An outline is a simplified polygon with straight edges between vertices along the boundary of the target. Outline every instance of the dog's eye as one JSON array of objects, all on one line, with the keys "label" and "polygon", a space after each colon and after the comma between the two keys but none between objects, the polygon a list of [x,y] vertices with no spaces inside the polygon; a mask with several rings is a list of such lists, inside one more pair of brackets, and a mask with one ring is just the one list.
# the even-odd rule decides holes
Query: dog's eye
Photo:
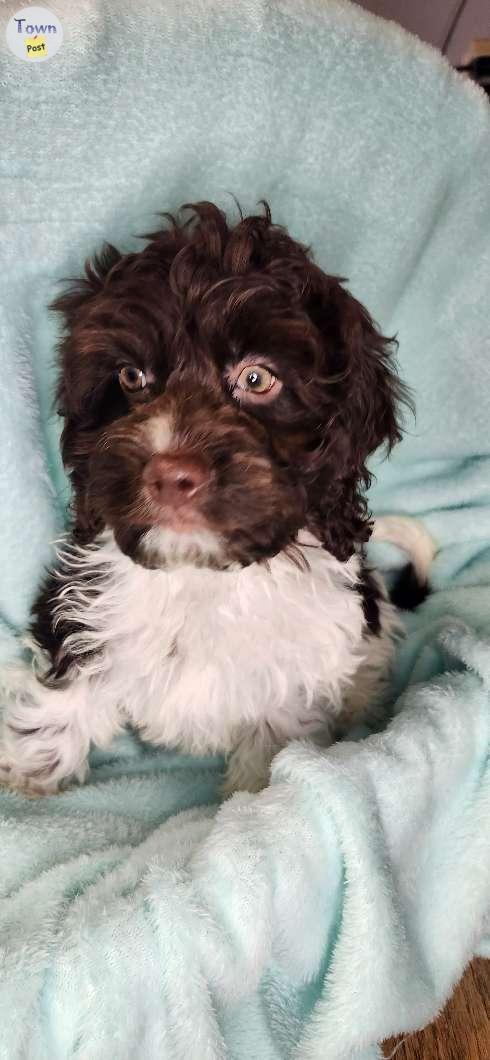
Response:
[{"label": "dog's eye", "polygon": [[118,375],[120,385],[124,390],[134,392],[145,388],[147,382],[145,374],[142,370],[134,366],[128,365],[120,368]]},{"label": "dog's eye", "polygon": [[273,388],[277,381],[277,377],[266,367],[259,365],[249,365],[242,369],[235,384],[236,387],[243,391],[259,394],[264,394],[269,392]]}]

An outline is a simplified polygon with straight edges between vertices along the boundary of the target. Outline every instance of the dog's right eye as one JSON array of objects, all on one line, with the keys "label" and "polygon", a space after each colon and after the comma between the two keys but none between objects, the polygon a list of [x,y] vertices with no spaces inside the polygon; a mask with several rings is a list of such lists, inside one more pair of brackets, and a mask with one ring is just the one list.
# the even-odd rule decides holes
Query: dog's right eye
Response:
[{"label": "dog's right eye", "polygon": [[120,368],[118,374],[119,382],[123,390],[133,392],[144,389],[146,386],[147,382],[145,373],[140,369],[134,366],[127,365]]}]

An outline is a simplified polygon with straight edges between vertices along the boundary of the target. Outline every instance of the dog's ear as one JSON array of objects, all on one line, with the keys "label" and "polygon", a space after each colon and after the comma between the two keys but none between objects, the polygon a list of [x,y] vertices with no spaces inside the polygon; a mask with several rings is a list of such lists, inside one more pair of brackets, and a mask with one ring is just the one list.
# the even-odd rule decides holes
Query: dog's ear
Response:
[{"label": "dog's ear", "polygon": [[80,277],[66,279],[62,282],[68,285],[65,289],[50,305],[50,309],[61,314],[67,326],[71,326],[82,308],[96,295],[102,290],[110,274],[122,259],[121,253],[111,244],[105,243],[98,254],[85,262],[84,274]]},{"label": "dog's ear", "polygon": [[71,357],[72,334],[78,322],[86,316],[87,309],[94,298],[102,292],[108,279],[115,271],[122,260],[122,254],[112,245],[105,242],[99,253],[85,263],[83,276],[62,281],[68,286],[51,302],[49,309],[61,315],[63,323],[63,335],[59,345],[60,363],[60,371],[56,396],[56,410],[62,417],[70,414],[70,386],[69,373]]},{"label": "dog's ear", "polygon": [[92,412],[89,396],[93,381],[90,360],[85,354],[85,347],[94,340],[88,323],[92,304],[103,291],[108,279],[116,270],[122,259],[120,252],[110,244],[105,244],[99,254],[85,264],[84,276],[66,281],[69,285],[51,304],[50,309],[61,315],[63,323],[63,333],[58,347],[59,359],[59,373],[55,399],[56,410],[64,421],[61,439],[61,450],[64,464],[69,472],[73,488],[73,502],[74,534],[83,541],[91,540],[100,529],[99,521],[91,513],[86,491],[86,469],[92,445]]},{"label": "dog's ear", "polygon": [[409,392],[397,375],[394,357],[397,342],[382,335],[367,311],[343,286],[339,278],[326,276],[317,266],[312,264],[307,291],[307,311],[320,335],[323,363],[320,367],[323,393],[322,406],[321,443],[311,455],[310,472],[314,480],[312,527],[328,549],[342,561],[353,553],[355,545],[368,539],[371,529],[364,492],[369,486],[371,479],[366,463],[369,456],[383,444],[389,451],[401,437],[401,410],[404,405],[412,407]]}]

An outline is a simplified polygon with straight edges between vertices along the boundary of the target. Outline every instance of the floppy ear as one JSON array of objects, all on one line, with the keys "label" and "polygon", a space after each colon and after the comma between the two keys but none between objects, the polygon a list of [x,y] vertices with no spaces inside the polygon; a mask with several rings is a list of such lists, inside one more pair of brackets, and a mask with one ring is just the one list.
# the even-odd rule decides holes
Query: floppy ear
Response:
[{"label": "floppy ear", "polygon": [[313,498],[312,527],[328,549],[339,559],[346,560],[353,552],[356,544],[366,541],[370,537],[371,525],[364,492],[372,481],[366,465],[369,456],[382,444],[389,450],[401,439],[401,406],[412,407],[409,392],[397,375],[394,357],[397,342],[382,335],[365,308],[345,289],[337,278],[327,276],[313,264],[311,268],[307,310],[321,337],[323,348],[322,385],[324,397],[322,413],[321,444],[312,457],[310,468]]},{"label": "floppy ear", "polygon": [[89,367],[84,357],[85,327],[91,303],[102,290],[109,275],[121,260],[122,256],[116,248],[106,243],[99,254],[85,264],[85,273],[81,278],[67,280],[69,287],[51,303],[50,309],[61,314],[63,321],[63,333],[58,347],[59,361],[59,373],[55,399],[57,412],[65,419],[60,443],[63,461],[69,472],[73,490],[72,506],[74,522],[73,532],[81,540],[90,541],[101,528],[100,523],[90,511],[86,493],[86,468],[91,449],[91,409],[86,397],[88,385],[83,378]]},{"label": "floppy ear", "polygon": [[70,339],[72,330],[89,304],[103,289],[108,275],[121,260],[122,254],[111,244],[105,243],[99,253],[85,263],[83,276],[66,280],[67,287],[50,305],[50,309],[63,317],[64,331],[63,336],[58,348],[60,357],[60,370],[56,395],[58,413],[63,416],[68,412],[69,396],[66,375],[70,353]]}]

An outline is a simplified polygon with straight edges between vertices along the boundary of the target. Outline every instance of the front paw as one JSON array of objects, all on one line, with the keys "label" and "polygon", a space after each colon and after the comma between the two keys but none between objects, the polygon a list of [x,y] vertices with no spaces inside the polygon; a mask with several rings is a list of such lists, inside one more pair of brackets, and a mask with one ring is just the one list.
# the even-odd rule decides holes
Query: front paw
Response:
[{"label": "front paw", "polygon": [[268,724],[243,729],[237,742],[227,761],[226,774],[221,788],[222,796],[226,797],[238,791],[246,791],[256,794],[268,786],[270,778],[270,768],[272,759],[280,748],[280,743],[274,736],[272,729]]},{"label": "front paw", "polygon": [[50,776],[44,775],[42,770],[31,773],[22,770],[9,756],[7,752],[0,750],[0,788],[5,788],[14,792],[20,793],[30,798],[36,798],[48,795],[58,794],[60,784]]},{"label": "front paw", "polygon": [[236,792],[245,791],[252,793],[257,793],[267,787],[270,779],[270,768],[268,763],[254,763],[234,753],[230,757],[222,784],[220,786],[220,791],[223,798],[227,798]]},{"label": "front paw", "polygon": [[73,779],[83,780],[87,769],[88,740],[81,734],[79,725],[74,722],[77,689],[72,686],[68,689],[47,686],[39,681],[31,671],[19,667],[10,669],[2,675],[2,689],[5,702],[0,731],[0,786],[33,797],[55,794]]}]

